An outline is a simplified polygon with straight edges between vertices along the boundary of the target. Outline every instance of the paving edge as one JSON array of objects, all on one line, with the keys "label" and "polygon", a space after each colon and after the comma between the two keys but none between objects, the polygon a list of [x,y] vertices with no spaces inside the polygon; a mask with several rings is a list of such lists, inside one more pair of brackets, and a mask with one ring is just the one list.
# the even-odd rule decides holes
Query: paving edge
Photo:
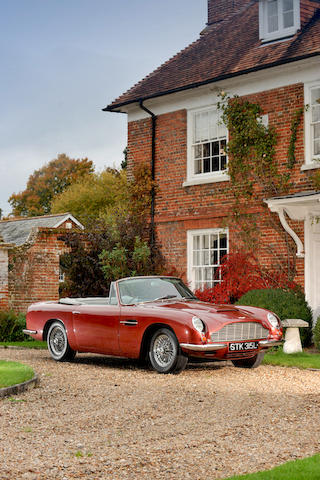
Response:
[{"label": "paving edge", "polygon": [[8,387],[2,388],[0,390],[0,398],[6,397],[6,396],[19,394],[26,391],[31,388],[34,388],[39,385],[40,381],[40,380],[37,374],[33,378],[20,384],[16,384]]}]

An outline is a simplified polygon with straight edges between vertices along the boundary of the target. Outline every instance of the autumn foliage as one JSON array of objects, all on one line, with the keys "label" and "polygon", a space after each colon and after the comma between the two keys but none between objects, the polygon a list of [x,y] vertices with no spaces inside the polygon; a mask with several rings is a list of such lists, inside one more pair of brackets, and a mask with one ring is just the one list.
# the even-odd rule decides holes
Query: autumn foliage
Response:
[{"label": "autumn foliage", "polygon": [[51,212],[51,204],[54,197],[64,191],[73,183],[80,178],[92,173],[94,171],[93,162],[86,158],[80,159],[72,159],[61,153],[58,157],[34,172],[28,179],[27,186],[25,190],[21,192],[12,194],[8,201],[12,207],[12,215],[17,216],[35,216],[47,214]]},{"label": "autumn foliage", "polygon": [[256,289],[275,288],[285,288],[294,289],[298,288],[296,284],[288,278],[286,272],[282,271],[272,271],[262,268],[252,253],[242,252],[230,254],[225,256],[220,267],[219,271],[222,281],[211,288],[209,287],[202,290],[196,290],[195,294],[201,300],[207,302],[220,304],[229,303],[233,303],[250,290]]}]

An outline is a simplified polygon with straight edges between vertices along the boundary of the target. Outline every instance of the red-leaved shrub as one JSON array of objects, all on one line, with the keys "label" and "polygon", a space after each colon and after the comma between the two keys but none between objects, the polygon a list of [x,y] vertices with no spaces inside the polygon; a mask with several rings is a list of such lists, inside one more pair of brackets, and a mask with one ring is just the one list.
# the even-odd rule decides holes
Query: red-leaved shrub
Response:
[{"label": "red-leaved shrub", "polygon": [[273,288],[285,288],[296,289],[297,285],[293,282],[289,280],[285,272],[277,271],[264,271],[251,253],[238,252],[238,253],[229,254],[224,257],[218,272],[221,282],[216,284],[214,287],[209,287],[202,290],[199,289],[195,291],[195,295],[202,301],[219,304],[229,303],[233,303],[250,290],[256,289]]}]

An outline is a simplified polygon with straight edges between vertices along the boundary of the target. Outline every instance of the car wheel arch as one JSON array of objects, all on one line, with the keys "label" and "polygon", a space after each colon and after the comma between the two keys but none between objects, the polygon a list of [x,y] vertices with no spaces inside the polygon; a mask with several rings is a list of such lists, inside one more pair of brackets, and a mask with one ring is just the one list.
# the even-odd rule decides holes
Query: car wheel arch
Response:
[{"label": "car wheel arch", "polygon": [[152,337],[154,333],[158,330],[162,328],[166,328],[170,330],[177,336],[177,335],[173,328],[167,324],[166,323],[162,323],[158,322],[148,326],[144,332],[143,335],[140,348],[140,354],[139,356],[140,360],[146,360],[147,358],[148,352],[148,348]]},{"label": "car wheel arch", "polygon": [[61,319],[57,318],[53,318],[48,320],[47,320],[43,329],[43,333],[42,337],[43,341],[47,341],[47,338],[50,327],[54,322],[60,322],[64,327],[66,330],[66,327],[64,323]]}]

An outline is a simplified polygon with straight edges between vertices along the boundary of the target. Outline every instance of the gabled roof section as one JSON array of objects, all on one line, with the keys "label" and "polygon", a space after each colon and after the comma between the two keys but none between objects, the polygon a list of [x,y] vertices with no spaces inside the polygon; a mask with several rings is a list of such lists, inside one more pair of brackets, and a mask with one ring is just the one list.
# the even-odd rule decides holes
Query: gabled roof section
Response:
[{"label": "gabled roof section", "polygon": [[2,236],[3,242],[14,244],[17,246],[21,246],[28,241],[33,231],[38,228],[58,228],[65,222],[69,220],[82,229],[85,227],[74,217],[69,213],[63,213],[65,214],[50,215],[6,220],[0,221],[0,239]]},{"label": "gabled roof section", "polygon": [[157,97],[203,85],[224,79],[300,60],[320,54],[320,0],[301,0],[302,27],[294,36],[284,40],[267,44],[262,44],[259,38],[259,1],[252,0],[245,6],[224,20],[216,23],[209,24],[202,33],[199,39],[180,52],[106,107],[103,111],[120,111],[123,106],[143,100]]}]

